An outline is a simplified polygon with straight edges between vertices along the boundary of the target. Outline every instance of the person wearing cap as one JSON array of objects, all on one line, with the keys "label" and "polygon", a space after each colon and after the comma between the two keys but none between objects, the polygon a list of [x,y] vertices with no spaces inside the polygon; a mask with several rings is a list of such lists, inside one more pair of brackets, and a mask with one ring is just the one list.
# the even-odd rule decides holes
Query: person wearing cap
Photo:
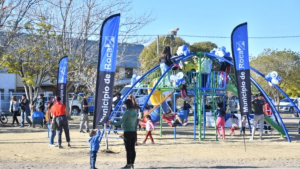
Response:
[{"label": "person wearing cap", "polygon": [[252,135],[250,139],[251,140],[253,140],[255,134],[255,130],[258,123],[259,124],[260,130],[259,129],[260,135],[260,140],[262,140],[263,129],[264,125],[264,102],[265,102],[263,98],[263,94],[260,94],[255,97],[255,98],[252,102],[253,107],[254,105],[254,118],[252,130]]},{"label": "person wearing cap", "polygon": [[56,130],[58,137],[58,147],[61,148],[62,148],[61,144],[62,142],[61,138],[62,134],[62,129],[64,129],[66,140],[68,143],[68,147],[71,147],[70,143],[69,126],[68,121],[66,115],[66,107],[65,105],[61,103],[61,98],[59,97],[56,98],[57,103],[52,106],[50,110],[50,111],[55,118],[56,126]]}]

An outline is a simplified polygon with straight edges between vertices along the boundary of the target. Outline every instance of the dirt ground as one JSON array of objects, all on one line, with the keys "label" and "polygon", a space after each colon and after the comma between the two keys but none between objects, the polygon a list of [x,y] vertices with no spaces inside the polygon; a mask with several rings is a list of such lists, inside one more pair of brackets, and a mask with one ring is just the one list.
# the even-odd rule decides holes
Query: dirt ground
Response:
[{"label": "dirt ground", "polygon": [[[250,136],[246,136],[245,147],[243,137],[238,135],[234,136],[229,136],[230,130],[226,129],[226,141],[214,141],[213,129],[208,129],[207,138],[202,141],[193,140],[193,125],[191,124],[185,127],[177,127],[177,139],[173,140],[173,129],[164,124],[162,137],[159,136],[159,126],[154,133],[155,144],[141,144],[136,147],[137,155],[135,164],[135,168],[300,168],[300,137],[295,133],[290,133],[293,142],[289,143],[274,132],[271,134],[265,134],[263,140],[256,139],[252,141],[248,140]],[[0,124],[0,169],[62,169],[76,169],[89,168],[89,146],[88,141],[89,137],[87,133],[79,133],[79,117],[75,117],[70,123],[70,131],[72,148],[68,148],[63,133],[63,149],[48,146],[47,129],[43,129],[38,127],[34,128],[24,127],[26,128],[10,127],[10,124],[4,125]],[[126,162],[124,145],[121,139],[109,139],[109,149],[113,152],[109,153],[105,153],[105,145],[103,140],[98,154],[96,166],[98,168],[113,169],[123,167]],[[145,131],[138,131],[138,142],[142,143],[145,133]],[[110,137],[116,137],[117,135],[111,134]]]}]

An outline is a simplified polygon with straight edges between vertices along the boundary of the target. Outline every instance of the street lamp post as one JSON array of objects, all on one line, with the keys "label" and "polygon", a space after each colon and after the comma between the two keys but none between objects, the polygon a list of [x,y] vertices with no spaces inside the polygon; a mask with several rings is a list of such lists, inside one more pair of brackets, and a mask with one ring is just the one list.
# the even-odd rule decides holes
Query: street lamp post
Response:
[{"label": "street lamp post", "polygon": [[170,35],[171,41],[171,54],[173,54],[173,47],[176,34],[177,36],[177,31],[180,29],[177,27],[173,29],[172,29],[168,32],[166,37],[164,38],[163,45],[163,49],[164,47],[164,43],[167,37]]}]

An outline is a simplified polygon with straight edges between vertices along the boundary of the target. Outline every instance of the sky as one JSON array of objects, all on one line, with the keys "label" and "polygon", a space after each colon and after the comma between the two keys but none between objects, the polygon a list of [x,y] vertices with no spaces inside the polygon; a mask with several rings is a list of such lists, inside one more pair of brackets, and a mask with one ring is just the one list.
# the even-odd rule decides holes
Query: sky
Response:
[{"label": "sky", "polygon": [[[247,21],[248,25],[249,49],[249,55],[256,56],[264,51],[264,49],[268,48],[281,50],[290,49],[296,52],[300,52],[300,0],[214,0],[134,0],[132,14],[136,15],[140,15],[146,12],[151,12],[154,19],[154,21],[141,29],[138,33],[140,35],[166,35],[168,31],[179,26],[178,36],[183,35],[210,36],[215,36],[230,37],[233,29],[238,25]],[[208,41],[215,43],[219,46],[225,46],[227,50],[231,52],[230,38],[209,38],[189,37],[181,36],[185,41],[191,44],[195,42]],[[280,36],[299,36],[294,38],[268,38],[258,39],[249,37],[277,37]]]}]

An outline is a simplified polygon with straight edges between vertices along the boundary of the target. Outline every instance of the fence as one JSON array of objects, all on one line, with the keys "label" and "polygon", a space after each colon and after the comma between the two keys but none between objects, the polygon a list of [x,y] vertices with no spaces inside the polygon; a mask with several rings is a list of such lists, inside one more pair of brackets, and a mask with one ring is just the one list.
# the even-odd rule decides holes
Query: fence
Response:
[{"label": "fence", "polygon": [[[14,92],[4,93],[0,91],[0,112],[3,112],[8,113],[9,111],[10,101],[12,97],[12,96],[16,96],[18,102],[20,100],[23,94],[26,94],[24,93],[20,93]],[[44,95],[46,96],[47,93],[45,91]],[[47,95],[46,100],[48,100],[49,95],[48,97]]]}]

